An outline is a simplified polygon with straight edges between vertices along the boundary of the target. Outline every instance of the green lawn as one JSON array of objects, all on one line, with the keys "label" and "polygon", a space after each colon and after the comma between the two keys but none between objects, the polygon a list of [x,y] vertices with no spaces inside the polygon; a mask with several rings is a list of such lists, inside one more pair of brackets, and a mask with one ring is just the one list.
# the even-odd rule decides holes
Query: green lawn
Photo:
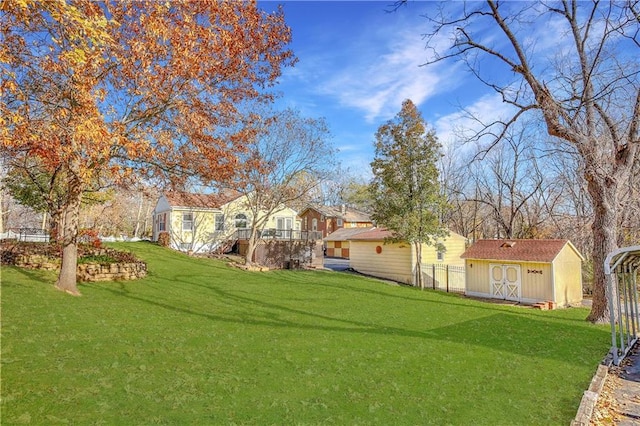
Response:
[{"label": "green lawn", "polygon": [[574,417],[581,398],[609,345],[608,328],[585,323],[586,309],[543,311],[478,302],[454,295],[387,285],[375,280],[327,271],[296,271],[248,272],[229,268],[223,262],[188,257],[148,243],[118,245],[133,251],[149,263],[149,277],[140,281],[82,284],[82,297],[75,298],[54,290],[55,273],[2,267],[2,424],[91,424],[124,425],[149,424],[202,425],[235,424],[278,425],[327,424],[348,425],[447,424],[458,425],[567,424]]}]

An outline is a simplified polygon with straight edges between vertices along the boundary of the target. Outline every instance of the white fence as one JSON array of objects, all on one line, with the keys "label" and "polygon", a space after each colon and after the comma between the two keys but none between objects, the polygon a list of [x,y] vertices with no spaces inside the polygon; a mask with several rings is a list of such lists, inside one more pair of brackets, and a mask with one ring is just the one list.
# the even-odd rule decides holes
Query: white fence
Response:
[{"label": "white fence", "polygon": [[10,229],[6,232],[0,234],[0,240],[7,240],[5,239],[16,240],[22,242],[49,242],[50,237],[48,231],[43,230],[35,228],[21,228],[17,229]]},{"label": "white fence", "polygon": [[430,288],[448,292],[465,293],[465,267],[442,264],[423,264],[422,267],[425,288]]}]

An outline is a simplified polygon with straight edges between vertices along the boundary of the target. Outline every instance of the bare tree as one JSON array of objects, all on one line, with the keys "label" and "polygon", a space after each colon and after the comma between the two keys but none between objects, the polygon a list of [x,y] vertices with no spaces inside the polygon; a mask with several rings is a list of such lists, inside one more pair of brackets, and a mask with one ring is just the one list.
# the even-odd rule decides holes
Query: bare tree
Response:
[{"label": "bare tree", "polygon": [[248,219],[251,231],[249,237],[245,263],[251,264],[258,237],[258,233],[273,214],[304,198],[318,187],[321,182],[327,178],[334,164],[334,151],[329,142],[329,132],[324,120],[302,117],[298,111],[288,109],[277,114],[276,119],[266,122],[262,130],[248,146],[238,166],[233,181],[226,183],[247,197],[247,208],[251,215]]},{"label": "bare tree", "polygon": [[[478,80],[497,92],[515,112],[504,121],[487,124],[480,135],[490,134],[499,142],[516,121],[530,112],[540,114],[548,134],[573,145],[583,163],[583,173],[594,210],[592,225],[594,273],[594,290],[593,307],[588,319],[594,322],[607,322],[610,316],[605,291],[607,277],[604,273],[604,258],[617,247],[621,197],[620,193],[630,179],[633,166],[638,159],[640,148],[640,37],[637,4],[633,2],[582,2],[576,1],[521,3],[508,2],[500,3],[490,0],[482,3],[445,3],[437,14],[427,17],[434,27],[426,36],[428,47],[433,54],[427,65],[449,60],[459,60],[466,64]],[[532,35],[542,30],[548,33],[548,28],[553,28],[554,48],[539,49],[542,42]],[[501,66],[510,77],[509,81],[500,80],[495,68]],[[454,42],[443,48],[442,40],[449,38]],[[492,67],[482,67],[490,61]],[[556,57],[548,56],[551,50]]]},{"label": "bare tree", "polygon": [[494,150],[486,156],[483,162],[474,162],[474,177],[477,197],[471,200],[484,205],[491,211],[491,216],[495,224],[496,233],[491,237],[514,238],[522,238],[528,236],[525,229],[530,228],[532,224],[525,224],[524,214],[533,197],[541,192],[543,181],[542,175],[538,172],[531,148],[526,142],[527,136],[522,128],[516,135],[509,134],[500,142],[500,149]]}]

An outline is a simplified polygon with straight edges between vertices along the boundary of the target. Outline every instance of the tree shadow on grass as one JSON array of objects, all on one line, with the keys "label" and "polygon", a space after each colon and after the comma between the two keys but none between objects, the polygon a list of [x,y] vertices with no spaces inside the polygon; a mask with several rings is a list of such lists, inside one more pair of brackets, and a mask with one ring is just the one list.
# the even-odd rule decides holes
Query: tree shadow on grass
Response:
[{"label": "tree shadow on grass", "polygon": [[[57,276],[57,271],[49,271],[37,269],[31,269],[14,266],[3,266],[3,270],[7,271],[9,267],[10,269],[19,275],[21,275],[30,281],[53,286],[55,283]],[[8,287],[13,285],[18,286],[24,286],[24,284],[16,281],[8,280],[3,276],[2,283],[2,287]]]},{"label": "tree shadow on grass", "polygon": [[[609,334],[606,330],[587,324],[579,326],[501,311],[497,307],[492,314],[431,329],[415,330],[378,323],[360,321],[311,312],[260,300],[231,293],[218,288],[208,287],[219,298],[227,300],[233,306],[241,308],[241,312],[225,315],[195,310],[191,308],[130,293],[115,288],[97,286],[96,289],[110,292],[115,295],[132,299],[160,308],[183,314],[201,317],[215,322],[242,325],[262,326],[272,328],[283,328],[334,333],[388,336],[425,339],[461,344],[471,347],[481,347],[522,356],[529,356],[579,364],[592,363],[591,358],[578,355],[607,347]],[[593,345],[591,350],[581,347],[586,341]],[[289,318],[293,316],[300,318],[300,322]]]}]

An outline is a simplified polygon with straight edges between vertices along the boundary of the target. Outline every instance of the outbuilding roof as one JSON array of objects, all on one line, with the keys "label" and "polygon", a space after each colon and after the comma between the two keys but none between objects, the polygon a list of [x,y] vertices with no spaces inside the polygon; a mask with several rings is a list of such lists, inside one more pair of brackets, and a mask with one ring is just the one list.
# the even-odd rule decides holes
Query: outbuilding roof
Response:
[{"label": "outbuilding roof", "polygon": [[552,262],[564,247],[568,244],[583,261],[584,259],[571,242],[565,239],[484,239],[477,241],[462,254],[460,258],[467,259],[495,260],[542,262]]},{"label": "outbuilding roof", "polygon": [[368,232],[376,228],[372,227],[364,227],[360,228],[340,228],[333,232],[323,239],[325,241],[346,241],[352,239],[357,235],[363,233]]},{"label": "outbuilding roof", "polygon": [[179,207],[188,208],[204,208],[217,209],[221,207],[225,204],[239,197],[239,193],[235,192],[231,193],[231,192],[215,194],[204,194],[175,191],[165,192],[164,195],[170,205],[175,208]]},{"label": "outbuilding roof", "polygon": [[364,232],[358,233],[352,236],[349,240],[370,240],[372,241],[383,240],[387,238],[394,238],[394,232],[385,228],[376,228],[374,227]]}]

